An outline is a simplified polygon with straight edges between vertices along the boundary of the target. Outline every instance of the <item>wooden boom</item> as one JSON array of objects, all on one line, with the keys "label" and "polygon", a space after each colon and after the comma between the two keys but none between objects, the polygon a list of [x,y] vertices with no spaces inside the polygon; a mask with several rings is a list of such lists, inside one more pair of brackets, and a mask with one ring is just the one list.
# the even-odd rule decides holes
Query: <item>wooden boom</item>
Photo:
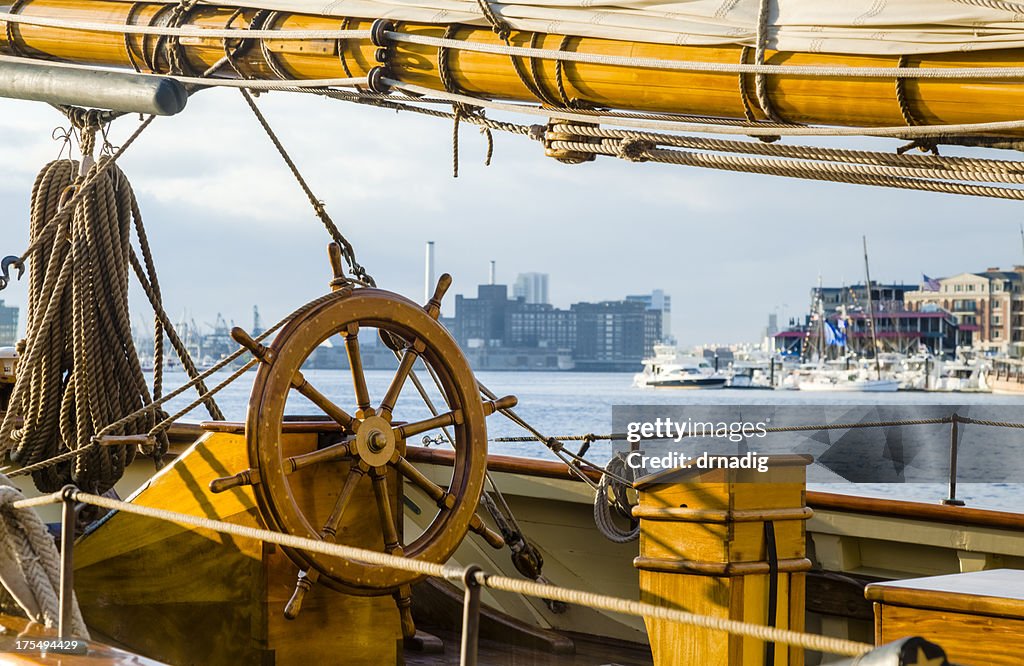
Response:
[{"label": "wooden boom", "polygon": [[[744,111],[739,75],[565,62],[562,79],[568,97],[603,107],[653,112],[668,112],[743,119]],[[788,74],[768,76],[767,95],[776,113],[789,122],[851,126],[898,126],[906,124],[897,102],[895,80],[862,78],[822,78]],[[168,73],[168,64],[156,37],[48,27],[0,22],[0,52],[84,64],[129,67]],[[1024,80],[934,80],[906,80],[905,97],[912,118],[922,124],[953,124],[1021,120],[1024,116]],[[277,80],[279,73],[298,79],[361,77],[378,64],[370,39],[339,40],[267,40],[262,48],[246,48],[235,63],[243,76]],[[173,5],[99,0],[25,0],[15,5],[0,3],[0,10],[21,15],[124,25],[161,25]],[[538,101],[518,75],[509,56],[452,49],[447,60],[456,91],[495,99]],[[743,50],[740,46],[713,47],[664,45],[572,36],[563,50],[626,57],[739,64]],[[403,82],[444,91],[438,69],[438,48],[399,42],[391,47],[390,76]],[[906,57],[905,66],[925,68],[1018,66],[1023,58],[1017,49]],[[861,67],[897,67],[899,57],[768,52],[768,64]],[[368,20],[276,13],[263,29],[302,30],[367,30],[372,22]],[[199,6],[186,13],[182,26],[223,29],[248,27],[258,11]],[[225,56],[223,39],[180,38],[182,62],[199,75]],[[535,70],[541,84],[552,98],[558,99],[555,60],[520,60],[522,72]],[[563,35],[513,32],[510,41],[516,46],[559,49]],[[503,43],[490,29],[459,25],[450,38],[497,45]],[[401,22],[399,31],[442,38],[448,26]],[[750,104],[757,119],[765,117],[754,96],[754,75],[745,75]],[[219,76],[235,75],[227,66],[218,71]]]}]

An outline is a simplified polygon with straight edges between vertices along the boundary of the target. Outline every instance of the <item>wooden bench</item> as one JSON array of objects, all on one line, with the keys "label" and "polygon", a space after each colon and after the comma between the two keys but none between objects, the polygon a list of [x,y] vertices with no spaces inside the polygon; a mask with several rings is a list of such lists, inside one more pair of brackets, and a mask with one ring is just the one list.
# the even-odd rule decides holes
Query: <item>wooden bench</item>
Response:
[{"label": "wooden bench", "polygon": [[920,636],[943,646],[951,662],[975,665],[1019,665],[1024,663],[1024,570],[999,569],[870,584],[865,591],[866,598],[874,602],[875,644],[883,644],[907,636]]}]

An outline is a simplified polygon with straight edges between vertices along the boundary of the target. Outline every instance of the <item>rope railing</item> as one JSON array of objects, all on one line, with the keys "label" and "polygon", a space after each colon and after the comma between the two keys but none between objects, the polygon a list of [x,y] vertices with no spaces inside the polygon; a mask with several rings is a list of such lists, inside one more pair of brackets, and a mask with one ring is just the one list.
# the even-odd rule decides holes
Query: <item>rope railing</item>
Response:
[{"label": "rope railing", "polygon": [[[767,433],[812,432],[826,430],[841,430],[930,425],[950,425],[950,442],[948,484],[949,496],[941,501],[944,505],[955,506],[963,506],[964,502],[956,497],[959,442],[959,425],[965,424],[1016,429],[1024,429],[1024,422],[1012,422],[987,419],[977,419],[960,415],[955,412],[947,416],[922,419],[907,419],[866,422],[777,426],[766,426],[763,430]],[[590,433],[582,435],[568,435],[550,438],[548,444],[569,441],[582,441],[587,444],[597,441],[630,441],[628,433],[614,433],[599,435]],[[670,436],[650,437],[639,436],[641,441],[661,441],[668,440],[677,441],[687,438],[717,438],[715,432],[687,430]],[[536,441],[536,437],[518,436],[490,438],[489,441],[497,443],[522,443]],[[608,473],[599,466],[591,465],[597,472]],[[570,470],[578,471],[570,464]]]},{"label": "rope railing", "polygon": [[[874,646],[866,643],[697,614],[627,599],[491,574],[474,565],[464,567],[427,562],[371,550],[322,541],[141,505],[83,492],[71,485],[58,492],[38,497],[13,502],[11,506],[16,509],[28,509],[44,505],[80,503],[234,536],[334,557],[354,559],[370,564],[452,581],[463,581],[469,588],[486,588],[593,608],[621,614],[666,620],[768,642],[781,643],[805,649],[845,656],[859,656],[872,650]],[[66,548],[62,554],[62,575],[71,576],[71,548]],[[73,530],[73,525],[66,517],[74,512],[66,512],[62,530]],[[469,605],[471,595],[467,593],[466,600]],[[479,627],[474,617],[471,624]]]},{"label": "rope railing", "polygon": [[[947,416],[924,419],[909,419],[851,423],[820,424],[764,427],[765,432],[772,433],[801,432],[824,430],[836,430],[923,425],[933,425],[950,424],[954,422],[1009,428],[1024,429],[1024,423],[975,419],[954,414]],[[624,433],[612,433],[601,435],[592,434],[559,436],[554,438],[563,441],[626,441],[628,435]],[[642,441],[658,441],[658,440],[694,437],[703,438],[715,438],[715,433],[685,431],[679,435],[674,434],[670,437],[641,437]],[[492,438],[488,441],[506,443],[535,441],[534,437],[515,436]]]}]

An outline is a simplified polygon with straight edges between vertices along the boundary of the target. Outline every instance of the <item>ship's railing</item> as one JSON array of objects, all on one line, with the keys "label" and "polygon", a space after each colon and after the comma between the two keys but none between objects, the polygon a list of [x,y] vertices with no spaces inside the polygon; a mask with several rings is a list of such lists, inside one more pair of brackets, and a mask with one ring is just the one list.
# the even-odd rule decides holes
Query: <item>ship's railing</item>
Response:
[{"label": "ship's railing", "polygon": [[465,586],[461,643],[461,665],[476,666],[482,588],[503,591],[633,616],[668,620],[767,642],[779,643],[815,651],[857,658],[875,649],[871,644],[697,614],[642,602],[488,573],[476,565],[462,566],[438,564],[345,545],[332,543],[145,506],[88,493],[70,485],[55,493],[13,502],[11,506],[18,510],[53,504],[63,504],[61,527],[60,598],[58,629],[61,638],[74,638],[67,634],[73,602],[73,545],[75,529],[75,504],[80,503],[239,537],[330,556],[354,559],[367,563],[461,583]]},{"label": "ship's railing", "polygon": [[[909,419],[853,423],[838,423],[765,427],[764,432],[771,433],[804,432],[826,430],[840,430],[949,424],[950,440],[948,474],[948,497],[942,500],[943,505],[964,506],[965,502],[956,496],[957,484],[960,426],[968,424],[1024,430],[1024,422],[1013,422],[979,419],[959,415],[955,412],[946,416],[922,419]],[[544,445],[561,449],[561,444],[570,441],[583,441],[580,453],[572,457],[578,461],[595,441],[629,441],[626,432],[603,435],[590,434],[582,435],[572,435],[548,438]],[[537,441],[536,437],[528,436],[495,437],[488,441],[499,443],[520,443]],[[678,440],[694,437],[716,437],[712,434],[685,433],[671,438],[659,437],[642,437],[640,441]],[[593,481],[585,477],[579,463],[569,464],[569,470],[593,486]],[[603,468],[591,467],[594,472],[607,473]],[[629,484],[629,479],[616,478]]]}]

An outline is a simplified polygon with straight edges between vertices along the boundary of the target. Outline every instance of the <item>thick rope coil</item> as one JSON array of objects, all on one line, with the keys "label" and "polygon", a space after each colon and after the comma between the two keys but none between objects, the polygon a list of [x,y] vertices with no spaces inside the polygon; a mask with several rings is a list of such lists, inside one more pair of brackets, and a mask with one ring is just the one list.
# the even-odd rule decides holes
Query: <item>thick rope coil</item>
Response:
[{"label": "thick rope coil", "polygon": [[[21,491],[12,485],[6,477],[0,474],[0,583],[30,619],[50,627],[58,627],[60,578],[59,569],[60,558],[52,537],[36,513],[30,509],[16,509],[10,505],[14,502],[25,499]],[[89,635],[76,600],[73,600],[69,627],[71,636],[88,639]]]},{"label": "thick rope coil", "polygon": [[[135,457],[135,446],[91,447],[93,437],[102,428],[152,401],[133,343],[128,307],[128,277],[133,263],[132,228],[141,229],[141,216],[128,180],[116,166],[108,166],[111,157],[103,157],[83,177],[78,161],[55,160],[44,168],[33,187],[31,219],[31,272],[26,345],[10,405],[0,429],[0,448],[11,450],[12,461],[28,466],[67,452],[90,447],[90,452],[76,457],[73,463],[53,466],[34,474],[35,484],[44,491],[55,490],[70,482],[102,492],[112,487]],[[91,178],[95,183],[60,222],[47,243],[35,242],[79,186]],[[150,412],[130,422],[119,434],[147,432],[162,416]],[[168,446],[166,435],[161,434],[149,454],[159,458]],[[147,248],[143,247],[147,269],[153,265]],[[162,338],[163,327],[159,319],[156,328]],[[14,427],[17,419],[24,420],[20,428]],[[150,285],[155,284],[155,275],[149,274]]]},{"label": "thick rope coil", "polygon": [[[621,513],[627,507],[626,498],[626,486],[611,475],[635,478],[635,470],[626,464],[625,458],[619,453],[611,459],[606,466],[607,473],[602,476],[595,495],[594,506],[594,518],[596,526],[603,536],[614,543],[624,544],[639,539],[640,528],[639,521],[627,531],[618,527],[613,521],[611,513],[611,506],[613,502]],[[609,490],[614,498],[609,498]]]}]

